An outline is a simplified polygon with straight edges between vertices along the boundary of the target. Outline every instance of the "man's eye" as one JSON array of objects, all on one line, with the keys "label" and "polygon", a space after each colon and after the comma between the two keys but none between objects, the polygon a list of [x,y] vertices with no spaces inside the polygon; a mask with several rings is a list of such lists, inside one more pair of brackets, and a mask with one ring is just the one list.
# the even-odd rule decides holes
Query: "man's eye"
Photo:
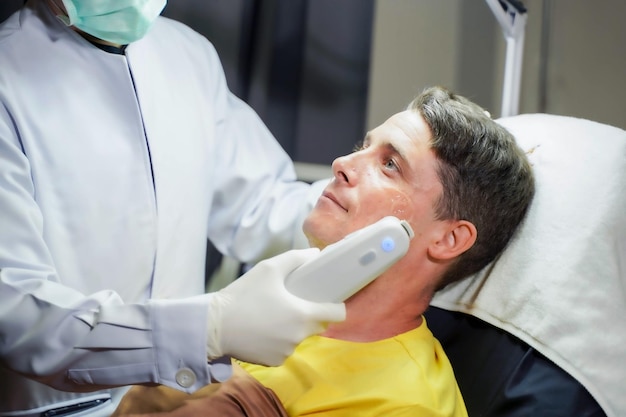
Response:
[{"label": "man's eye", "polygon": [[395,161],[391,158],[390,158],[386,160],[384,164],[385,168],[390,169],[398,170],[398,166]]}]

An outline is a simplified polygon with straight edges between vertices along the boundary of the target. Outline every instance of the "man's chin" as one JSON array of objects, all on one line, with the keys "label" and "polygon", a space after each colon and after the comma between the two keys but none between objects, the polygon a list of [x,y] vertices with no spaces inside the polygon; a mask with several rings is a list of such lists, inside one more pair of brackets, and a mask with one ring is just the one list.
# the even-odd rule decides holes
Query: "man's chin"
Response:
[{"label": "man's chin", "polygon": [[309,246],[321,249],[341,239],[344,236],[340,236],[342,228],[337,219],[332,216],[317,216],[312,212],[305,220],[303,224],[303,231],[309,242]]}]

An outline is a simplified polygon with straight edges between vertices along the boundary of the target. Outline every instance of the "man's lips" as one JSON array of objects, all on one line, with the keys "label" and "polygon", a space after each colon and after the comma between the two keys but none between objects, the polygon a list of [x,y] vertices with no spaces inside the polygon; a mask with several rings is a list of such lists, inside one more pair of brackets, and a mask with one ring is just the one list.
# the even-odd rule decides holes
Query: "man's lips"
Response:
[{"label": "man's lips", "polygon": [[335,195],[329,192],[325,192],[321,195],[326,198],[332,201],[333,202],[342,209],[347,212],[348,211],[338,200],[335,196]]}]

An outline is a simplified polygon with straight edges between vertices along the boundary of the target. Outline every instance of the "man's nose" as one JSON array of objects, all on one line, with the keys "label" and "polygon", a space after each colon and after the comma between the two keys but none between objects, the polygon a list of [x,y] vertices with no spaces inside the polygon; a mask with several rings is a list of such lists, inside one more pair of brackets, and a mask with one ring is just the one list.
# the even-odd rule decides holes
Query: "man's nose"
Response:
[{"label": "man's nose", "polygon": [[354,154],[349,154],[335,159],[332,164],[332,170],[336,181],[346,183],[352,185],[356,182],[357,176],[356,164],[354,158]]}]

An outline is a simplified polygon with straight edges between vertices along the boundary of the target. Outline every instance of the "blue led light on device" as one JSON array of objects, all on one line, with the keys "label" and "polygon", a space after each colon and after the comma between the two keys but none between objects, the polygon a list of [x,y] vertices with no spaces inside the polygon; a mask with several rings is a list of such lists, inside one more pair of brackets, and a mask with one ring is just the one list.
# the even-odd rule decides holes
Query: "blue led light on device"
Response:
[{"label": "blue led light on device", "polygon": [[381,247],[384,252],[390,252],[394,250],[396,245],[394,239],[390,237],[384,237],[381,243]]}]

